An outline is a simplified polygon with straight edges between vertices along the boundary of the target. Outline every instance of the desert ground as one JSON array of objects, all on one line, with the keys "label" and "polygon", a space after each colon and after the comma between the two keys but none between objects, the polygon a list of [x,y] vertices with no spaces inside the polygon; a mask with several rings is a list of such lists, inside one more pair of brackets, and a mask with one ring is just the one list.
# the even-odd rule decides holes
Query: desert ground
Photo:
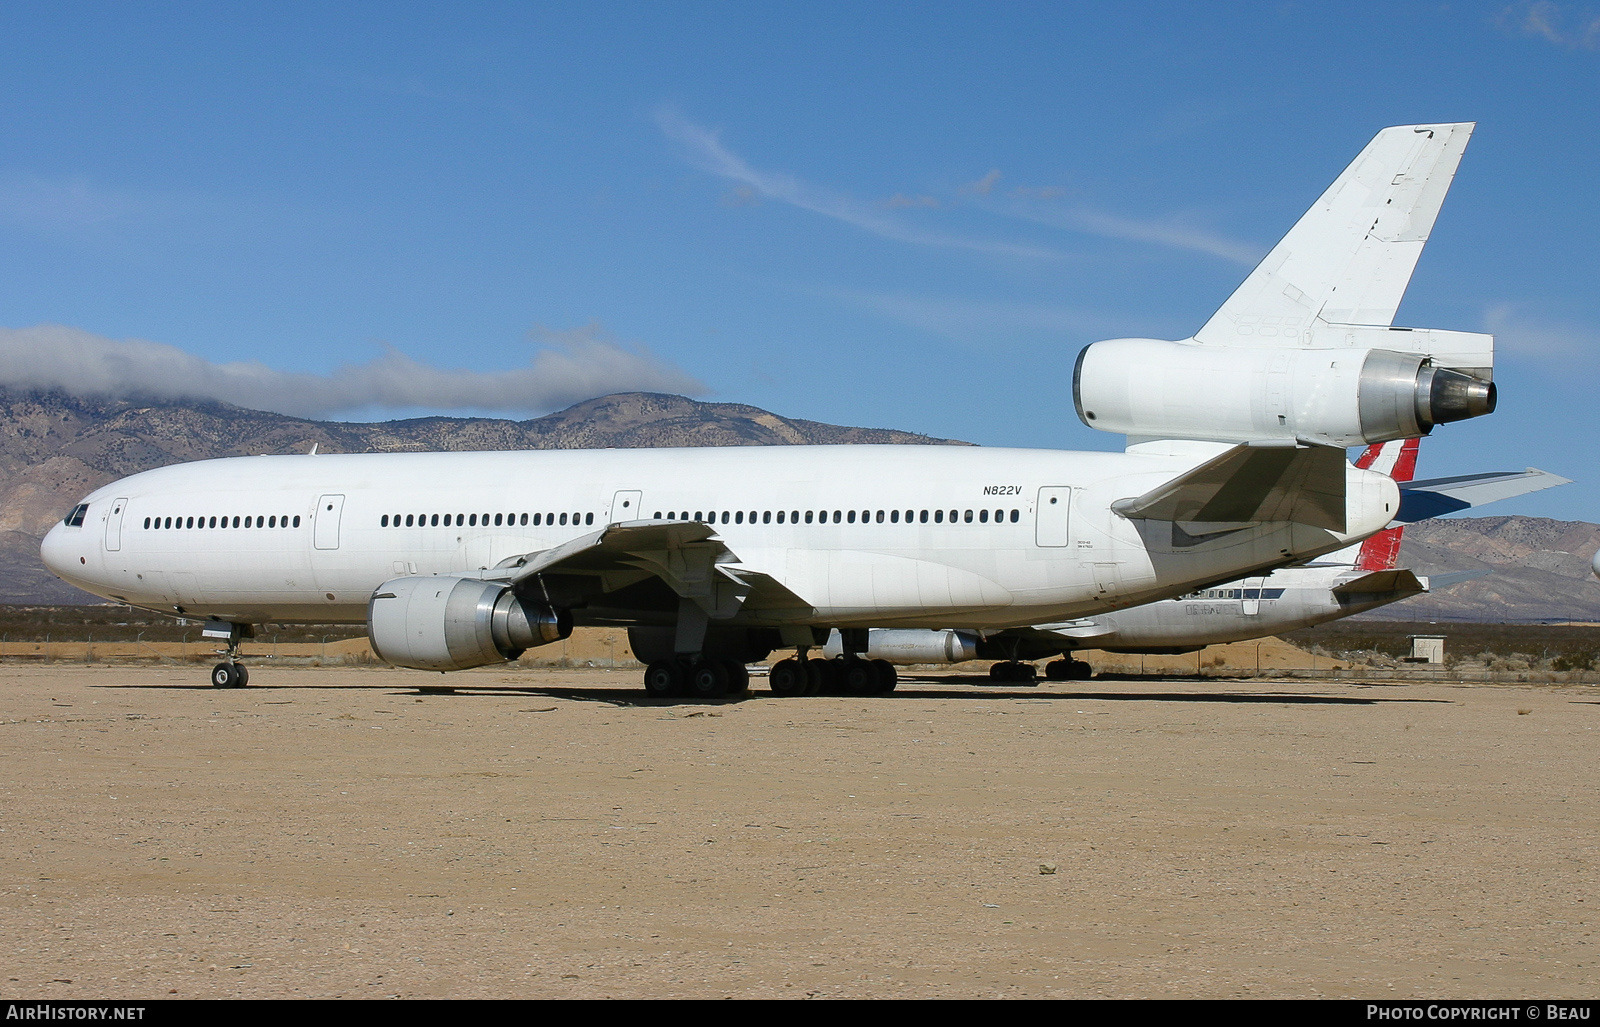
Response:
[{"label": "desert ground", "polygon": [[212,690],[200,665],[0,663],[0,993],[19,998],[112,997],[1592,997],[1600,992],[1596,860],[1600,837],[1600,686],[1348,681],[1101,680],[995,688],[959,671],[908,674],[891,697],[773,699],[758,678],[748,699],[706,705],[644,699],[635,669],[516,667],[443,676],[378,668],[258,665],[246,690]]}]

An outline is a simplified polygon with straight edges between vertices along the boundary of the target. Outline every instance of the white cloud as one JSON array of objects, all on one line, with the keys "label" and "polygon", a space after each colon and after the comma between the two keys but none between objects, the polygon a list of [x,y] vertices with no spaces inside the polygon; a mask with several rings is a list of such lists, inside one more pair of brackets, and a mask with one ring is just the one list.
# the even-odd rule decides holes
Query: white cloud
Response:
[{"label": "white cloud", "polygon": [[466,410],[524,414],[543,413],[604,394],[633,391],[705,394],[705,385],[644,351],[618,345],[594,325],[565,332],[539,330],[532,335],[540,347],[527,367],[489,372],[431,367],[390,348],[366,363],[343,366],[326,375],[278,371],[256,361],[217,364],[169,345],[141,340],[114,340],[67,326],[43,325],[20,329],[0,329],[0,384],[21,388],[60,389],[72,395],[211,400],[316,419],[359,409]]},{"label": "white cloud", "polygon": [[759,196],[780,201],[860,228],[885,238],[922,245],[956,248],[1003,256],[1037,258],[1057,258],[1060,254],[1038,247],[924,231],[885,215],[871,206],[809,184],[789,174],[757,170],[725,146],[715,132],[690,122],[674,109],[663,107],[657,111],[656,120],[663,133],[683,147],[691,162],[703,170],[747,187]]},{"label": "white cloud", "polygon": [[1559,358],[1564,361],[1590,363],[1600,356],[1600,332],[1578,325],[1526,317],[1519,304],[1505,302],[1490,306],[1483,315],[1484,330],[1495,335],[1497,348],[1509,354],[1539,358]]},{"label": "white cloud", "polygon": [[1569,49],[1600,50],[1600,16],[1587,9],[1582,11],[1570,10],[1549,0],[1536,0],[1534,2],[1510,6],[1502,12],[1499,19],[1501,26],[1519,31],[1523,34],[1540,38]]}]

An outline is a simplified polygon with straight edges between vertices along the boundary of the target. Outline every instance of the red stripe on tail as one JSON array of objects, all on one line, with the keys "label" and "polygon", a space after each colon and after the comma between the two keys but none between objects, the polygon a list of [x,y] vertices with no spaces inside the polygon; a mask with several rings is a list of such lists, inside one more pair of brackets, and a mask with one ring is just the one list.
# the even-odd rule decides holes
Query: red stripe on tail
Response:
[{"label": "red stripe on tail", "polygon": [[[1414,479],[1419,440],[1415,438],[1368,447],[1356,463],[1358,468],[1378,470],[1389,474],[1396,482],[1408,482]],[[1362,545],[1356,565],[1365,572],[1393,569],[1397,564],[1402,542],[1403,525],[1386,529],[1368,538]]]}]

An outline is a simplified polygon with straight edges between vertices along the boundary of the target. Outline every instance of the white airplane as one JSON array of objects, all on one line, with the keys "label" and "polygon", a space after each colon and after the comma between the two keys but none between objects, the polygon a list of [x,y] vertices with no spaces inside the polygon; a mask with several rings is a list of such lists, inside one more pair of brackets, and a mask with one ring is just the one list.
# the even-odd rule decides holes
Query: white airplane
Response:
[{"label": "white airplane", "polygon": [[[1405,524],[1568,483],[1569,479],[1536,469],[1413,481],[1418,440],[1410,439],[1369,447],[1356,465],[1387,473],[1401,485],[1401,504],[1394,525],[1356,545],[1310,562],[1145,605],[1059,623],[987,634],[968,630],[873,629],[863,655],[895,664],[955,663],[978,659],[997,659],[990,672],[996,681],[1026,681],[1034,679],[1032,661],[1062,655],[1044,669],[1051,680],[1088,679],[1092,668],[1071,653],[1087,648],[1120,653],[1171,654],[1191,652],[1208,645],[1259,638],[1346,617],[1489,573],[1486,569],[1423,577],[1397,567]],[[823,649],[823,656],[839,657],[843,639],[836,631]]]},{"label": "white airplane", "polygon": [[[280,456],[202,461],[143,472],[94,491],[45,537],[41,556],[57,576],[94,594],[133,606],[207,620],[207,633],[228,643],[211,681],[220,688],[248,681],[238,646],[260,622],[365,622],[376,653],[394,666],[443,671],[497,664],[565,636],[573,624],[626,625],[650,693],[710,695],[744,687],[743,664],[792,646],[800,658],[775,665],[769,682],[777,693],[805,691],[816,673],[806,658],[832,628],[915,627],[996,630],[1060,622],[1173,596],[1332,552],[1381,530],[1399,510],[1399,490],[1387,475],[1349,465],[1344,447],[1424,435],[1435,425],[1493,411],[1492,336],[1388,328],[1472,130],[1471,124],[1407,126],[1382,130],[1193,339],[1100,341],[1079,355],[1073,396],[1086,425],[1134,436],[1124,453],[890,446]],[[848,679],[885,686],[873,661],[848,660]]]}]

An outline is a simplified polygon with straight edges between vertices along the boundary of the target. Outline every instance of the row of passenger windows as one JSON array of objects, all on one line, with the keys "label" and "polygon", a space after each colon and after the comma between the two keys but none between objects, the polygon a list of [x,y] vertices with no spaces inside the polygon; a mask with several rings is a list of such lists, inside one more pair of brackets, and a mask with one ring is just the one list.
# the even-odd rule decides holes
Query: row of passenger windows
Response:
[{"label": "row of passenger windows", "polygon": [[[694,512],[692,518],[688,511],[667,511],[664,516],[668,520],[690,520],[713,524],[730,524],[759,523],[792,523],[825,523],[844,523],[930,523],[974,523],[1003,522],[1019,522],[1020,510],[987,509],[977,510],[896,510],[775,511]],[[657,511],[654,519],[663,519],[663,512]]]},{"label": "row of passenger windows", "polygon": [[297,515],[292,518],[288,515],[270,516],[249,515],[245,516],[157,517],[144,519],[144,528],[149,530],[164,529],[227,528],[280,528],[299,527],[302,519]]},{"label": "row of passenger windows", "polygon": [[552,513],[537,513],[453,514],[430,514],[382,515],[379,525],[383,527],[444,526],[490,526],[492,521],[492,526],[564,525],[594,525],[594,513]]},{"label": "row of passenger windows", "polygon": [[1176,601],[1239,599],[1256,600],[1275,600],[1281,598],[1285,590],[1281,588],[1251,589],[1229,588],[1219,588],[1200,591],[1177,597]]}]

